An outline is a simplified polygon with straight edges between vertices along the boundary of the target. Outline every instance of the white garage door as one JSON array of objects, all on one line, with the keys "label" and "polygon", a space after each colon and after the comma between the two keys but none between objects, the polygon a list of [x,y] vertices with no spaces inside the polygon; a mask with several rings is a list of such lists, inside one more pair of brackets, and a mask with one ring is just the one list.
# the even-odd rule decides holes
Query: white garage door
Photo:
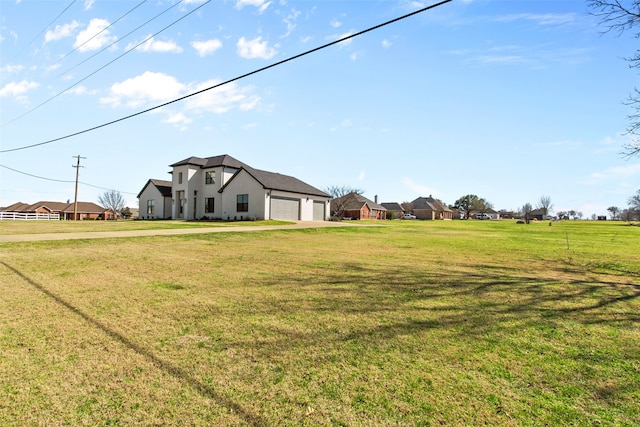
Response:
[{"label": "white garage door", "polygon": [[271,204],[271,219],[286,220],[299,220],[300,202],[298,199],[294,199],[277,197],[272,197]]},{"label": "white garage door", "polygon": [[324,221],[325,219],[325,203],[321,201],[314,201],[313,204],[313,221]]}]

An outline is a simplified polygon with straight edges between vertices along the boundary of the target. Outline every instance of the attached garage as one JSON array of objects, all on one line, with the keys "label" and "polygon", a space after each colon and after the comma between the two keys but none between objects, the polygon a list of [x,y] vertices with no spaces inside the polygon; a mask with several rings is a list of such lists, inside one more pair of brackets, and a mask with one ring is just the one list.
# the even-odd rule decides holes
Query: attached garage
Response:
[{"label": "attached garage", "polygon": [[[297,221],[300,217],[300,200],[296,199],[280,197],[273,196],[271,200],[271,219],[282,220],[292,220]],[[315,215],[315,209],[314,211],[314,217]]]},{"label": "attached garage", "polygon": [[313,204],[313,221],[324,221],[326,217],[325,216],[325,202],[321,201],[314,201]]}]

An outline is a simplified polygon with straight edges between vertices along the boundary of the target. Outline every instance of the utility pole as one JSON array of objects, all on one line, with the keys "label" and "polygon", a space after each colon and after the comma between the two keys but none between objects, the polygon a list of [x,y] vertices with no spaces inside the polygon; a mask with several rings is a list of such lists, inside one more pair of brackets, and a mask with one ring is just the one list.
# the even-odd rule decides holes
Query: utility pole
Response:
[{"label": "utility pole", "polygon": [[78,188],[79,170],[81,166],[80,165],[80,159],[86,159],[85,157],[81,157],[80,155],[76,156],[72,156],[72,157],[77,158],[77,165],[72,165],[72,167],[76,168],[75,192],[74,205],[74,214],[73,221],[77,220],[77,216]]}]

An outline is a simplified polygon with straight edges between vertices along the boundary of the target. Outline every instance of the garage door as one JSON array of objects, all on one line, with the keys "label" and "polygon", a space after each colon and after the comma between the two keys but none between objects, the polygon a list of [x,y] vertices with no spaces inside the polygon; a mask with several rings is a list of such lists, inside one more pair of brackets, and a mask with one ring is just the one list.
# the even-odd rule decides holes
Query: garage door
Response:
[{"label": "garage door", "polygon": [[271,204],[271,219],[286,220],[299,220],[300,202],[298,199],[294,199],[277,197],[272,197]]},{"label": "garage door", "polygon": [[313,221],[324,221],[325,219],[325,203],[321,201],[314,201],[313,204]]}]

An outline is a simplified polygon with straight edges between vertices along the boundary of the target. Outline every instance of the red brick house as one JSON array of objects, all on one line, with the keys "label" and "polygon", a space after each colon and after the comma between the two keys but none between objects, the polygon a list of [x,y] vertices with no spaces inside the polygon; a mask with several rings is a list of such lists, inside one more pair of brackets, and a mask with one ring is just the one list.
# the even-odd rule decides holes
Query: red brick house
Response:
[{"label": "red brick house", "polygon": [[382,220],[386,219],[386,213],[387,209],[381,205],[359,194],[353,192],[344,196],[331,200],[331,209],[332,215],[342,219],[350,218],[351,219],[373,219]]}]

